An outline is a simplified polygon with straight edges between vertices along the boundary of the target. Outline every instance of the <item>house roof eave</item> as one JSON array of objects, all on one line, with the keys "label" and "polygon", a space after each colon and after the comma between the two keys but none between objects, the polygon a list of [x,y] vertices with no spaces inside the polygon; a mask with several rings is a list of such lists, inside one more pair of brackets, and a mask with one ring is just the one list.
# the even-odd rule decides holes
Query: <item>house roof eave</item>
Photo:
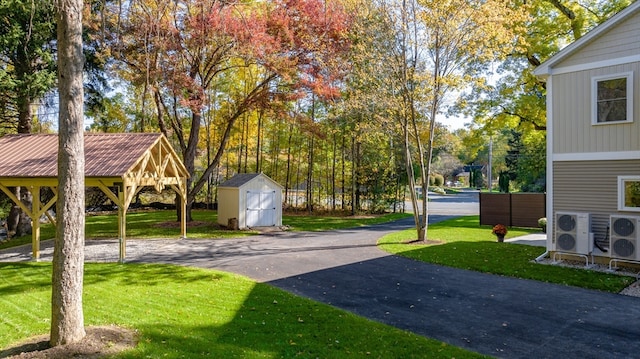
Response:
[{"label": "house roof eave", "polygon": [[564,48],[533,70],[533,74],[544,82],[548,77],[553,75],[553,69],[555,65],[562,61],[592,42],[618,24],[633,15],[640,10],[640,1],[635,1],[627,7],[614,15],[610,18],[590,31],[579,39]]}]

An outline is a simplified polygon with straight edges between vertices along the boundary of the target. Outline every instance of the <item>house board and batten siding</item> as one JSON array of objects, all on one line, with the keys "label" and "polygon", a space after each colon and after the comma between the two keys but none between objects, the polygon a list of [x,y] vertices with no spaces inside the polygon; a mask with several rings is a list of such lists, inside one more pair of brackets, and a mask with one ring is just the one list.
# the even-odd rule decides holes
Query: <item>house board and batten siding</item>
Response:
[{"label": "house board and batten siding", "polygon": [[623,59],[628,56],[634,56],[638,54],[636,44],[640,36],[640,23],[637,17],[631,16],[619,22],[608,31],[599,35],[597,41],[592,42],[580,49],[580,51],[572,54],[563,59],[561,65],[554,68],[562,67],[579,66],[586,64],[596,64],[599,62],[605,62],[609,63],[613,59]]},{"label": "house board and batten siding", "polygon": [[[619,209],[618,187],[620,176],[640,176],[640,2],[635,2],[545,62],[533,72],[547,83],[547,207],[549,211],[547,249],[552,251],[555,232],[554,217],[557,212],[581,212],[591,214],[591,230],[596,239],[606,238],[610,215],[640,215],[637,211],[627,212]],[[631,103],[631,113],[627,112],[627,121],[594,123],[595,85],[600,80],[627,77],[627,104]]]},{"label": "house board and batten siding", "polygon": [[[638,108],[634,109],[633,122],[616,124],[592,124],[592,78],[602,76],[633,72],[633,94],[640,94],[640,61],[636,63],[560,74],[553,77],[552,90],[553,100],[552,104],[553,120],[549,129],[554,133],[552,146],[554,156],[563,159],[557,155],[568,154],[587,154],[593,158],[597,152],[602,159],[605,152],[635,151],[640,150],[640,112]],[[633,107],[640,107],[639,103]],[[640,37],[638,43],[640,48]]]},{"label": "house board and batten siding", "polygon": [[554,178],[552,195],[554,199],[554,212],[583,212],[592,214],[592,230],[596,239],[602,239],[606,237],[610,213],[618,213],[617,204],[617,195],[618,175],[622,173],[626,175],[640,175],[640,160],[612,160],[608,161],[558,161],[554,163]]}]

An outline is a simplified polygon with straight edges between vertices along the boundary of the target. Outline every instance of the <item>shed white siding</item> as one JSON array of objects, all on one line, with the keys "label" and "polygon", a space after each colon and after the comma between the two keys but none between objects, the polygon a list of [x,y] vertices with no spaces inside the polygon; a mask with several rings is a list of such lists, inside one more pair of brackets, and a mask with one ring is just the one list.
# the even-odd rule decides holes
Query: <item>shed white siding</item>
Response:
[{"label": "shed white siding", "polygon": [[230,219],[237,218],[237,224],[240,229],[251,227],[266,226],[282,226],[282,188],[279,184],[263,174],[238,174],[228,181],[220,185],[218,189],[218,224],[227,226]]},{"label": "shed white siding", "polygon": [[239,188],[230,187],[228,188],[219,188],[218,193],[218,224],[225,226],[229,225],[229,219],[235,218],[239,221],[240,212],[239,209]]}]

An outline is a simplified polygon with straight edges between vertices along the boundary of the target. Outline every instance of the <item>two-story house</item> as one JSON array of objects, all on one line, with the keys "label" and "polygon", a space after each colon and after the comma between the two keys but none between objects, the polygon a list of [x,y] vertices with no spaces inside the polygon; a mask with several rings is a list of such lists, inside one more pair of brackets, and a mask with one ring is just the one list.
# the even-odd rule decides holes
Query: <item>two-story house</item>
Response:
[{"label": "two-story house", "polygon": [[534,74],[547,83],[547,200],[548,226],[547,249],[551,252],[573,253],[604,262],[612,258],[616,261],[640,261],[640,172],[640,1],[634,3],[559,52],[535,70]]}]

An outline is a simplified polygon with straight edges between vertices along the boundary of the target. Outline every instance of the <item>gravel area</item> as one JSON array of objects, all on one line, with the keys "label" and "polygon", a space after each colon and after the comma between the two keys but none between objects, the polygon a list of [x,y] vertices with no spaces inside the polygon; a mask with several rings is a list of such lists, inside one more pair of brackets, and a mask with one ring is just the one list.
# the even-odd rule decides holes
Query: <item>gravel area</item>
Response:
[{"label": "gravel area", "polygon": [[624,267],[611,268],[607,265],[595,263],[596,264],[585,265],[585,262],[580,261],[560,260],[555,260],[552,258],[543,258],[537,263],[548,265],[556,265],[580,269],[602,272],[626,276],[635,277],[636,281],[621,291],[619,294],[636,297],[640,297],[640,272],[634,271],[630,268]]}]

